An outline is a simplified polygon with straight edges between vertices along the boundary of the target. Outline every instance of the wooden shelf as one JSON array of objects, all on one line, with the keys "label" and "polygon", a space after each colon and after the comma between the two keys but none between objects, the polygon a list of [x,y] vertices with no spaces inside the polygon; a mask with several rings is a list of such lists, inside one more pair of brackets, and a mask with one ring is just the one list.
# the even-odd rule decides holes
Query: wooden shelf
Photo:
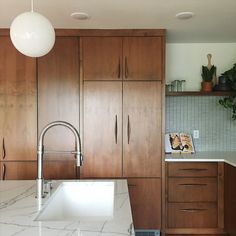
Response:
[{"label": "wooden shelf", "polygon": [[186,91],[184,92],[166,92],[166,96],[229,96],[231,93],[231,91],[214,91],[210,92],[194,91]]}]

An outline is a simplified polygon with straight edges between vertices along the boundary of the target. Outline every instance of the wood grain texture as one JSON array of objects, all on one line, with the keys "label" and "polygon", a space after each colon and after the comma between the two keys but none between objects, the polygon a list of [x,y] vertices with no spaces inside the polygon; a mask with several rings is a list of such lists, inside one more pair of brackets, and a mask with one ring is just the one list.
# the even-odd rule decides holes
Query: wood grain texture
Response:
[{"label": "wood grain texture", "polygon": [[122,38],[120,37],[81,37],[82,45],[82,58],[83,80],[122,80]]},{"label": "wood grain texture", "polygon": [[171,177],[171,176],[176,177],[216,177],[218,173],[218,168],[217,163],[205,163],[187,162],[181,163],[168,163],[168,176]]},{"label": "wood grain texture", "polygon": [[123,78],[126,80],[162,80],[163,78],[162,63],[163,59],[162,50],[163,45],[162,44],[162,37],[124,37],[123,42],[123,74]]},{"label": "wood grain texture", "polygon": [[168,203],[167,208],[168,216],[167,220],[167,224],[168,228],[217,228],[218,217],[217,216],[217,204],[215,203]]},{"label": "wood grain texture", "polygon": [[132,213],[134,224],[134,229],[161,229],[161,179],[157,178],[129,178],[128,181],[129,192],[130,196]]},{"label": "wood grain texture", "polygon": [[[44,57],[38,58],[38,133],[40,133],[44,126],[53,121],[58,120],[66,121],[70,123],[79,130],[79,56],[78,39],[75,37],[61,37],[56,39],[56,42],[52,51]],[[64,127],[54,127],[48,131],[45,137],[45,149],[56,150],[75,150],[75,145],[74,136],[72,132]],[[74,156],[58,156],[60,155],[53,156],[47,155],[47,158],[53,159],[74,159]]]},{"label": "wood grain texture", "polygon": [[168,178],[168,201],[171,202],[217,202],[218,200],[218,183],[217,178]]},{"label": "wood grain texture", "polygon": [[[123,82],[123,135],[124,133],[123,142],[123,176],[130,177],[161,177],[161,154],[162,156],[161,145],[162,131],[161,116],[162,111],[161,104],[161,82],[130,82]],[[127,142],[129,137],[129,143]],[[128,122],[128,117],[129,119],[129,125]]]},{"label": "wood grain texture", "polygon": [[225,202],[224,200],[225,208],[224,214],[225,216],[225,228],[227,233],[231,236],[236,236],[236,187],[235,183],[236,177],[236,168],[228,164],[225,164],[225,170],[224,168],[225,176],[225,182],[224,180],[225,188]]},{"label": "wood grain texture", "polygon": [[[82,178],[89,177],[122,177],[122,82],[103,82],[84,82],[84,106],[83,104],[84,112],[83,123],[84,131],[83,138],[84,148],[84,163],[81,174]],[[116,140],[116,135],[115,130],[117,126],[117,143]],[[117,124],[116,121],[116,116],[117,118]]]},{"label": "wood grain texture", "polygon": [[7,161],[3,162],[0,162],[0,179],[3,180],[35,180],[37,177],[37,162],[35,161]]},{"label": "wood grain texture", "polygon": [[0,40],[0,112],[0,159],[9,160],[36,160],[37,127],[36,79],[36,60],[32,58],[24,56],[15,49],[12,44],[9,37],[1,37]]}]

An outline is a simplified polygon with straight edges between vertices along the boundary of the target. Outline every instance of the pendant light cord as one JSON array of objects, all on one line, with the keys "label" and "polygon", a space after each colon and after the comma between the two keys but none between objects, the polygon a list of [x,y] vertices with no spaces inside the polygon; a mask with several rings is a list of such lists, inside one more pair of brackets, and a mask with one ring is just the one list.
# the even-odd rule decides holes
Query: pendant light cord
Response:
[{"label": "pendant light cord", "polygon": [[31,0],[31,12],[34,12],[34,2],[35,1]]}]

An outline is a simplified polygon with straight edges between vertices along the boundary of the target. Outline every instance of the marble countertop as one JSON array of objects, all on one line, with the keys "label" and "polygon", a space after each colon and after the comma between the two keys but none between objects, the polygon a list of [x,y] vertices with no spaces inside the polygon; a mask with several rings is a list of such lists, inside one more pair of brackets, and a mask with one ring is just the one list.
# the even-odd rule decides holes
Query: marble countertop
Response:
[{"label": "marble countertop", "polygon": [[166,154],[165,157],[165,161],[170,162],[224,162],[233,166],[236,167],[236,152],[225,152],[221,151],[217,152],[212,152],[208,151],[210,152],[197,152],[193,154]]},{"label": "marble countertop", "polygon": [[[111,180],[115,182],[114,203],[114,207],[113,218],[105,221],[91,221],[87,220],[75,221],[70,221],[66,222],[62,221],[44,221],[42,222],[34,220],[38,212],[39,206],[43,207],[48,200],[50,196],[43,199],[41,203],[35,198],[36,192],[36,181],[26,181],[0,181],[0,235],[9,236],[17,235],[18,236],[95,236],[115,236],[134,235],[132,224],[132,217],[128,189],[126,180]],[[52,193],[61,184],[59,183],[67,181],[52,181],[52,187],[53,185]],[[85,180],[74,180],[77,181],[87,181]]]}]

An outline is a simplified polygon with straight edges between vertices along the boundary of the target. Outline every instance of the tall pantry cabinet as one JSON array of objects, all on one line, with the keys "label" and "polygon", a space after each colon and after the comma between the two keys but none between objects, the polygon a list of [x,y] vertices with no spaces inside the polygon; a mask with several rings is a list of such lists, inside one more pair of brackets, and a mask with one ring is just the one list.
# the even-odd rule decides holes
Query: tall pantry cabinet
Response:
[{"label": "tall pantry cabinet", "polygon": [[[81,37],[81,73],[83,81],[83,140],[84,162],[81,173],[81,178],[91,178],[95,177],[104,178],[128,178],[130,195],[135,228],[161,228],[161,197],[162,129],[162,89],[164,50],[164,42],[162,37]],[[139,217],[145,215],[145,221]],[[150,192],[151,196],[147,196]]]},{"label": "tall pantry cabinet", "polygon": [[1,36],[0,41],[0,156],[0,179],[24,179],[35,178],[36,168],[36,157],[37,135],[37,107],[36,98],[37,94],[36,79],[36,59],[30,58],[23,55],[16,50],[12,44],[9,36]]}]

